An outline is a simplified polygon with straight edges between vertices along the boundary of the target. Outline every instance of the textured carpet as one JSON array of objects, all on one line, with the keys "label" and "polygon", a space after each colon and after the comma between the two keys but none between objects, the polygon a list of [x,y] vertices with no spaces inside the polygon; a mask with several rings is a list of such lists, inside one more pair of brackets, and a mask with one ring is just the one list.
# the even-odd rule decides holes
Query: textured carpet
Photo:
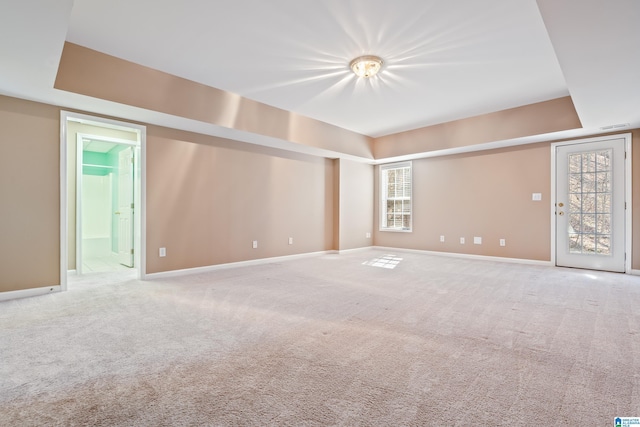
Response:
[{"label": "textured carpet", "polygon": [[362,264],[386,253],[375,250],[339,255],[331,255],[147,282],[132,279],[109,285],[91,279],[71,285],[68,292],[0,303],[0,426],[265,425],[322,426],[326,425],[515,426],[610,426],[616,416],[640,416],[640,277],[589,271],[466,260],[409,253],[395,253],[401,259],[394,269]]}]

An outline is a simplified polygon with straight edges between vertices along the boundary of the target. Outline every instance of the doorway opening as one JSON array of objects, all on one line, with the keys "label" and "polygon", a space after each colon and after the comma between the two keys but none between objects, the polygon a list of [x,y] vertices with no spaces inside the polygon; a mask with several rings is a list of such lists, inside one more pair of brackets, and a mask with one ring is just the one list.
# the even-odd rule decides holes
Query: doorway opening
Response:
[{"label": "doorway opening", "polygon": [[145,150],[146,128],[142,126],[63,111],[61,117],[61,286],[66,291],[69,275],[86,277],[90,275],[94,281],[98,275],[100,284],[132,278],[143,279],[145,275],[144,246],[145,224],[144,202],[145,198]]}]

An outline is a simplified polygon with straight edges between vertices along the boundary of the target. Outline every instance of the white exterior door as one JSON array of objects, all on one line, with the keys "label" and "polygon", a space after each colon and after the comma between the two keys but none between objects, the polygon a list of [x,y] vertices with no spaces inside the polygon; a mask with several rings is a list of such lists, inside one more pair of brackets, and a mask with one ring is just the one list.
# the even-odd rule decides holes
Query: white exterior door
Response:
[{"label": "white exterior door", "polygon": [[556,265],[561,266],[621,272],[625,272],[625,138],[612,138],[599,141],[556,146],[556,199],[555,203],[556,237]]},{"label": "white exterior door", "polygon": [[134,223],[133,219],[134,211],[134,173],[133,150],[131,146],[119,152],[118,201],[118,210],[116,213],[118,216],[118,259],[121,264],[132,268],[134,264]]}]

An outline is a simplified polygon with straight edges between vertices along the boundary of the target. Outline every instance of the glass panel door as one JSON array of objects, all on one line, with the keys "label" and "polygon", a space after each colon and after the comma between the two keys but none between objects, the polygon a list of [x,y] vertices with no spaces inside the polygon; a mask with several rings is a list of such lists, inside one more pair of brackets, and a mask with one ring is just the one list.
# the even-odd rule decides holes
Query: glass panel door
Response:
[{"label": "glass panel door", "polygon": [[556,264],[561,266],[587,268],[614,271],[625,271],[625,223],[624,204],[625,184],[624,139],[611,139],[602,141],[558,146],[556,150]]}]

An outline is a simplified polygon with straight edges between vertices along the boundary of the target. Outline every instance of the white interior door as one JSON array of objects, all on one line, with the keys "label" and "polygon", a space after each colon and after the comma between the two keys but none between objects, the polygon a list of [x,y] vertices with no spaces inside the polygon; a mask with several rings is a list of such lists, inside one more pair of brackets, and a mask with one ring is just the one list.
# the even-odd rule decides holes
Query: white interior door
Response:
[{"label": "white interior door", "polygon": [[625,272],[625,138],[614,139],[557,146],[556,153],[556,265],[561,266],[621,272]]},{"label": "white interior door", "polygon": [[129,267],[133,267],[134,263],[134,223],[133,219],[134,213],[134,172],[133,149],[131,146],[119,152],[118,201],[118,211],[115,213],[118,217],[118,258],[120,263]]}]

